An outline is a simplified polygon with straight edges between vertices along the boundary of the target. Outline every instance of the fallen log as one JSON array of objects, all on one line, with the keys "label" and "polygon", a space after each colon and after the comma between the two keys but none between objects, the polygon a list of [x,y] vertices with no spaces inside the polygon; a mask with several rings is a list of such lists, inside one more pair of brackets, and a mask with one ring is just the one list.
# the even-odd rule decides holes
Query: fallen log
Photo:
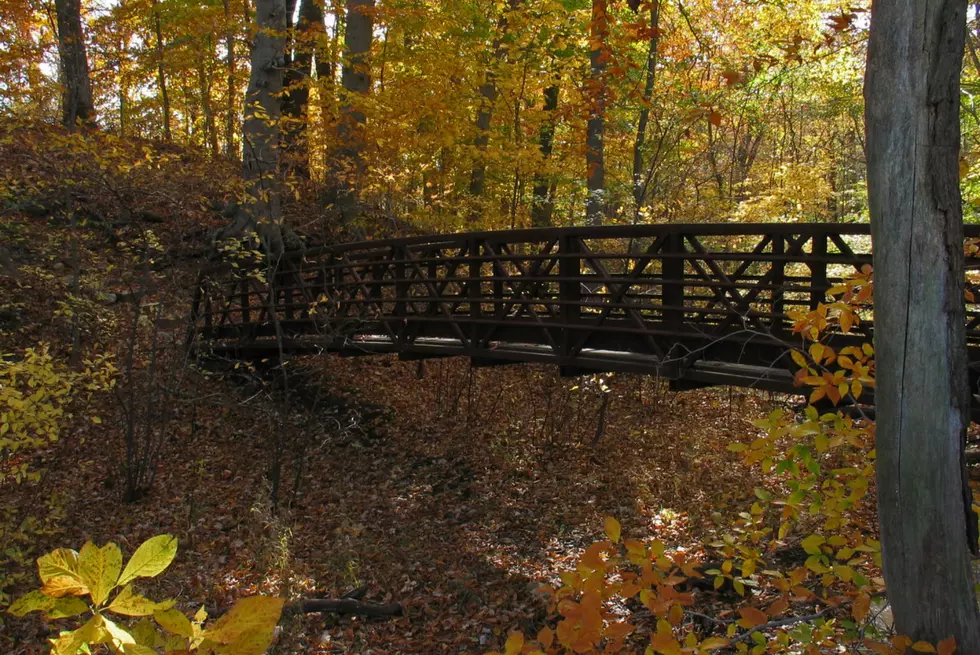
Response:
[{"label": "fallen log", "polygon": [[288,603],[283,613],[305,614],[316,613],[334,613],[338,614],[374,617],[382,617],[403,616],[403,609],[401,603],[392,603],[382,604],[363,601],[352,598],[341,598],[337,599],[304,599]]}]

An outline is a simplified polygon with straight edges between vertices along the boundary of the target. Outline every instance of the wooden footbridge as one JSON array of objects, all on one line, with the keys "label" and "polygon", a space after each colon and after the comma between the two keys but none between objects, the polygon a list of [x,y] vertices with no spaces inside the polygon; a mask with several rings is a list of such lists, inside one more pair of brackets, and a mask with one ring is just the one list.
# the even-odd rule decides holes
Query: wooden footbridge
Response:
[{"label": "wooden footbridge", "polygon": [[[407,359],[466,355],[476,365],[540,362],[558,365],[564,374],[613,371],[661,375],[679,386],[730,385],[793,392],[791,348],[805,345],[793,331],[788,312],[817,307],[833,285],[871,261],[868,224],[736,224],[732,223],[556,228],[440,235],[347,244],[284,254],[272,274],[264,275],[265,267],[224,264],[202,274],[193,305],[192,337],[214,353],[238,357],[274,357],[288,353],[337,352],[345,356],[396,353]],[[971,361],[980,365],[980,304],[967,304],[967,329]],[[837,345],[870,340],[874,324],[865,319],[853,334],[832,336]],[[980,226],[967,226],[967,237],[980,238]],[[971,381],[976,394],[980,373],[971,366]],[[969,257],[967,266],[980,269],[980,258]]]}]

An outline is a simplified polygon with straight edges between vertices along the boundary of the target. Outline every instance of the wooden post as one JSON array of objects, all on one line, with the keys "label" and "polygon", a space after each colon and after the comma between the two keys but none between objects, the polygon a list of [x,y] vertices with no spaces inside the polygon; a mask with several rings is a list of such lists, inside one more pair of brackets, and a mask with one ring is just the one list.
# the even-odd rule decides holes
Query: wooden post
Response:
[{"label": "wooden post", "polygon": [[[772,262],[771,286],[777,287],[771,293],[771,306],[770,311],[774,315],[770,321],[770,328],[775,336],[781,336],[785,329],[784,320],[781,316],[784,312],[784,291],[783,287],[785,280],[785,261],[780,259]],[[772,235],[772,255],[781,258],[785,253],[785,241],[783,235]]]},{"label": "wooden post", "polygon": [[814,257],[819,257],[823,261],[811,260],[808,265],[811,272],[811,296],[810,309],[816,309],[819,304],[824,302],[826,298],[826,287],[828,286],[827,275],[827,263],[825,259],[827,252],[827,247],[828,237],[826,233],[815,233],[812,237],[812,247],[811,252]]},{"label": "wooden post", "polygon": [[468,243],[469,263],[469,269],[467,287],[467,293],[469,300],[469,312],[471,320],[470,331],[470,349],[480,348],[483,331],[478,321],[482,316],[481,300],[482,296],[482,262],[480,258],[480,242],[475,238],[471,238]]},{"label": "wooden post", "polygon": [[663,319],[666,329],[676,333],[681,330],[684,320],[684,258],[677,256],[685,252],[683,237],[682,233],[671,233],[667,238],[667,242],[661,252],[674,256],[662,258],[662,295]]},{"label": "wooden post", "polygon": [[568,364],[562,359],[574,356],[571,351],[575,336],[569,327],[581,321],[581,256],[581,245],[580,236],[562,235],[559,239],[559,272],[562,279],[559,283],[560,316],[562,325],[561,336],[561,350],[559,364]]}]

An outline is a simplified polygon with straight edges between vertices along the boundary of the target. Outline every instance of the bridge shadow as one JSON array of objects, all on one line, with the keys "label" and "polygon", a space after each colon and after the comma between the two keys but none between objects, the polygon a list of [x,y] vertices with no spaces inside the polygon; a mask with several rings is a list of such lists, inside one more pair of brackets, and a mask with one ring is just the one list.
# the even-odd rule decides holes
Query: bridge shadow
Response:
[{"label": "bridge shadow", "polygon": [[[751,428],[746,421],[764,412],[768,400],[759,394],[719,389],[675,394],[651,377],[617,376],[599,382],[588,378],[560,379],[553,367],[531,365],[475,370],[462,358],[426,362],[421,379],[418,364],[388,358],[332,359],[316,362],[324,390],[392,408],[391,420],[378,437],[319,448],[305,465],[312,475],[295,516],[294,538],[303,558],[332,553],[323,575],[338,580],[353,561],[363,577],[407,604],[410,615],[402,621],[373,628],[378,637],[409,628],[430,641],[479,650],[482,627],[536,631],[544,618],[544,607],[533,591],[541,581],[554,581],[580,550],[601,537],[604,516],[617,516],[629,537],[663,539],[671,545],[692,548],[711,531],[714,513],[734,511],[751,496],[755,474],[734,462],[724,446]],[[467,635],[439,626],[446,616],[466,617],[476,629]],[[334,535],[327,544],[317,538],[326,520]],[[602,411],[604,428],[595,438]]]}]

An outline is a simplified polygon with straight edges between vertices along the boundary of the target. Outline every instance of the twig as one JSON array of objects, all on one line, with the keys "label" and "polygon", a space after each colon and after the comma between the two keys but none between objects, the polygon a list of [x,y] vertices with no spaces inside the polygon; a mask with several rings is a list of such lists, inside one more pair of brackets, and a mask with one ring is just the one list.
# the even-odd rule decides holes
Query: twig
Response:
[{"label": "twig", "polygon": [[783,619],[768,622],[754,627],[731,640],[731,645],[742,641],[747,641],[753,633],[772,628],[803,622],[813,621],[817,619],[821,618],[838,608],[834,607],[828,607],[818,613],[796,617],[790,617]]}]

